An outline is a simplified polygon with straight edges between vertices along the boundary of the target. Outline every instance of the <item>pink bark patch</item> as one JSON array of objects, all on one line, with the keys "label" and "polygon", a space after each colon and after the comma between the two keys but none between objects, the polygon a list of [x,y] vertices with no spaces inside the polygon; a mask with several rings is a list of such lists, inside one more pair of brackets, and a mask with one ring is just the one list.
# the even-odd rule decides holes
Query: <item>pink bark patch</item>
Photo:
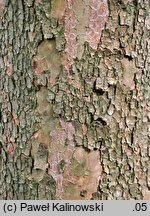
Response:
[{"label": "pink bark patch", "polygon": [[13,67],[12,62],[11,64],[7,56],[4,56],[4,61],[6,69],[6,72],[8,76],[11,76],[13,72]]},{"label": "pink bark patch", "polygon": [[52,176],[55,180],[57,185],[56,189],[56,193],[57,199],[61,199],[61,196],[64,191],[63,182],[64,178],[63,180],[63,175],[60,171],[59,168],[59,164],[63,158],[63,153],[57,153],[51,157],[49,161],[50,166],[50,170],[49,171]]},{"label": "pink bark patch", "polygon": [[0,0],[0,12],[4,9],[5,5],[4,0]]},{"label": "pink bark patch", "polygon": [[12,119],[14,123],[14,124],[19,125],[19,122],[17,114],[14,112],[12,112]]},{"label": "pink bark patch", "polygon": [[[75,133],[75,129],[72,123],[73,122],[67,122],[63,120],[65,119],[60,119],[60,122],[63,129],[65,130],[67,137],[68,140],[71,141],[75,138],[73,137]],[[74,147],[74,144],[73,145]]]},{"label": "pink bark patch", "polygon": [[[62,195],[64,191],[64,178],[63,174],[60,169],[60,162],[64,160],[66,164],[70,164],[73,153],[75,149],[74,142],[74,136],[75,130],[73,125],[71,122],[67,122],[63,119],[60,119],[60,123],[62,128],[58,130],[53,130],[50,134],[52,138],[53,142],[55,142],[55,147],[56,149],[59,145],[59,152],[55,152],[49,159],[48,161],[50,165],[49,173],[52,175],[55,180],[57,185],[56,194],[57,199],[62,199]],[[65,146],[66,137],[67,139],[67,144],[69,145]],[[52,148],[51,151],[53,151]]]},{"label": "pink bark patch", "polygon": [[50,78],[49,79],[49,83],[50,81],[51,85],[55,85],[56,81],[56,75],[55,74],[51,74]]},{"label": "pink bark patch", "polygon": [[67,71],[68,71],[72,64],[73,64],[74,60],[77,56],[77,34],[75,28],[76,27],[75,23],[76,19],[75,14],[73,10],[73,6],[74,2],[73,0],[68,0],[68,7],[65,16],[65,31],[66,45],[65,54],[66,52],[65,67]]},{"label": "pink bark patch", "polygon": [[33,61],[33,67],[35,71],[36,75],[41,75],[44,71],[46,67],[46,63],[45,59],[42,59],[35,57]]},{"label": "pink bark patch", "polygon": [[86,35],[87,39],[86,40],[88,41],[90,45],[93,49],[97,49],[97,47],[101,37],[102,31],[104,29],[105,25],[106,21],[107,23],[109,13],[108,9],[108,5],[107,0],[91,0],[91,15],[89,21],[89,28]]},{"label": "pink bark patch", "polygon": [[[98,187],[102,169],[100,163],[100,156],[99,151],[92,151],[88,152],[82,147],[76,147],[74,143],[74,139],[75,129],[73,123],[65,121],[62,117],[60,120],[60,128],[55,128],[50,132],[51,140],[50,157],[48,158],[48,162],[50,166],[49,169],[49,174],[55,179],[56,183],[56,199],[81,199],[80,193],[81,195],[82,190],[86,191],[86,195],[83,199],[90,199],[95,191],[97,191],[97,187]],[[86,132],[87,131],[86,126],[83,125],[83,130]],[[34,136],[37,137],[37,135]]]},{"label": "pink bark patch", "polygon": [[7,153],[11,155],[15,154],[14,153],[15,148],[14,143],[9,142],[7,146]]},{"label": "pink bark patch", "polygon": [[[80,33],[81,33],[86,36],[82,36],[82,47],[85,41],[89,42],[90,46],[94,49],[97,49],[97,47],[101,37],[102,31],[105,27],[106,22],[108,19],[109,13],[108,8],[108,4],[107,0],[90,0],[90,3],[86,3],[88,4],[83,7],[90,7],[90,13],[89,17],[88,24],[84,23],[84,14],[85,13],[81,12],[82,15],[80,15],[78,10],[80,9],[75,6],[81,1],[73,0],[67,0],[68,5],[65,14],[65,34],[66,44],[64,60],[64,65],[67,71],[70,72],[70,71],[76,57],[77,59],[78,55],[78,49],[81,42]],[[81,22],[82,29],[81,32],[79,26]],[[87,28],[88,25],[88,30]]]}]

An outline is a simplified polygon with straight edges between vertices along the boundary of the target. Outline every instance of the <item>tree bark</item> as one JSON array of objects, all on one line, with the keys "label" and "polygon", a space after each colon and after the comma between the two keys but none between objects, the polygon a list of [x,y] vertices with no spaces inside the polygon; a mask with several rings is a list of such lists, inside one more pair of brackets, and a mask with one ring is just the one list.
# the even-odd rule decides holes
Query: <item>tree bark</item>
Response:
[{"label": "tree bark", "polygon": [[149,147],[150,137],[150,86],[149,82],[150,72],[150,9],[149,0],[63,0],[0,0],[0,45],[1,49],[0,60],[0,146],[1,153],[0,162],[0,199],[150,199],[150,172],[149,163],[150,151]]}]

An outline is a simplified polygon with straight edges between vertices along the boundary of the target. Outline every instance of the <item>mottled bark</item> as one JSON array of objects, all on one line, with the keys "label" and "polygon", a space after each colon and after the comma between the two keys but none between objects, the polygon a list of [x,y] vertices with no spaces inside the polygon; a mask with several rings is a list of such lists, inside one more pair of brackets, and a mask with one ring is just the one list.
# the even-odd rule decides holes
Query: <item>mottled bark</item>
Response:
[{"label": "mottled bark", "polygon": [[0,45],[1,49],[0,58],[0,145],[1,152],[0,165],[0,199],[150,199],[150,173],[149,162],[150,152],[149,147],[150,135],[150,87],[149,83],[150,67],[150,7],[149,0],[59,0],[5,0],[0,0]]}]

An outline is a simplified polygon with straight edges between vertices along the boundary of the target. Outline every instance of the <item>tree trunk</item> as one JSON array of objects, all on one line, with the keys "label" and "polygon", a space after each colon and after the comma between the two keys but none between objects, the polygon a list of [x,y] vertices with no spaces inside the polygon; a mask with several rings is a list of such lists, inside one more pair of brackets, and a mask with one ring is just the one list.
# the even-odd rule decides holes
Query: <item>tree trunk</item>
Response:
[{"label": "tree trunk", "polygon": [[150,122],[150,86],[149,82],[150,72],[150,5],[149,0],[50,0],[0,0],[0,43],[1,47],[0,60],[0,141],[1,156],[0,163],[1,176],[0,181],[0,199],[150,199],[150,171],[149,164],[150,150],[149,146]]}]

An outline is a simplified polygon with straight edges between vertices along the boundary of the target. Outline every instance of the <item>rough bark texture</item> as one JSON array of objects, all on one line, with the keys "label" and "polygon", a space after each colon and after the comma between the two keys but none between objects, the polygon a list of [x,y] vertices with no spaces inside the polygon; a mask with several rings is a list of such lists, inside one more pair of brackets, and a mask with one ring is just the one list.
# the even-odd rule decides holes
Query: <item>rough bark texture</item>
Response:
[{"label": "rough bark texture", "polygon": [[150,5],[149,0],[34,0],[0,0],[0,51],[0,147],[1,151],[0,166],[0,199],[150,199],[150,169],[149,164],[150,150],[149,146],[150,136],[150,87],[149,83],[150,71]]}]

